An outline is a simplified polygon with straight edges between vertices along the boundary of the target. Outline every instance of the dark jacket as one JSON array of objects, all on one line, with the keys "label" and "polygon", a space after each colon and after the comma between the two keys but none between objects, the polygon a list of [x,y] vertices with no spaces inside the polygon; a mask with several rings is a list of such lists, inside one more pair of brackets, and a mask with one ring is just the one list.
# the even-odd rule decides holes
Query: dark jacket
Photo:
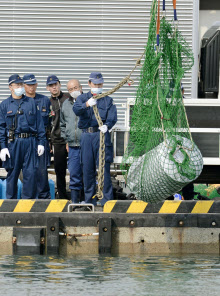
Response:
[{"label": "dark jacket", "polygon": [[79,146],[80,146],[80,139],[82,131],[78,128],[78,124],[79,118],[75,114],[73,111],[74,99],[71,97],[65,101],[62,106],[60,114],[60,122],[61,136],[63,137],[70,147]]},{"label": "dark jacket", "polygon": [[59,96],[57,97],[50,97],[50,101],[52,106],[53,115],[52,113],[52,121],[51,140],[52,144],[65,144],[65,140],[61,137],[60,122],[60,110],[64,101],[69,98],[70,95],[68,93],[64,93],[61,91]]},{"label": "dark jacket", "polygon": [[[44,145],[46,140],[45,134],[45,130],[43,120],[39,111],[33,98],[30,98],[24,95],[23,95],[19,105],[17,103],[15,99],[11,96],[3,101],[0,105],[0,137],[1,149],[8,147],[8,138],[9,130],[13,129],[15,135],[22,133],[27,133],[36,134],[36,138],[38,139],[38,145]],[[18,113],[18,110],[23,111],[20,113]]]},{"label": "dark jacket", "polygon": [[50,120],[49,116],[51,103],[48,97],[44,95],[37,93],[36,94],[34,98],[35,102],[38,107],[39,112],[40,111],[42,118],[43,119],[45,128],[47,128],[50,124]]},{"label": "dark jacket", "polygon": [[[98,123],[95,117],[95,115],[92,107],[86,107],[86,102],[93,96],[90,90],[88,93],[78,96],[76,101],[73,106],[73,110],[78,117],[79,115],[79,122],[78,127],[81,129],[85,129],[89,127],[98,127]],[[101,118],[103,122],[103,124],[107,125],[109,131],[116,124],[117,120],[117,110],[112,98],[108,96],[102,98],[97,100],[97,107]]]}]

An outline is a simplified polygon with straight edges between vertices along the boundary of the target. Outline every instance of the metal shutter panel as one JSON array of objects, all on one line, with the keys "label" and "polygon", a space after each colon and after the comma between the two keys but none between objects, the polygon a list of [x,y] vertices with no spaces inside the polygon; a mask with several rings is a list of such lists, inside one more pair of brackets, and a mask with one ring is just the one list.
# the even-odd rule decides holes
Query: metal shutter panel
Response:
[{"label": "metal shutter panel", "polygon": [[[88,0],[74,1],[40,0],[36,1],[22,0],[0,1],[1,16],[0,21],[0,46],[1,50],[0,61],[0,99],[2,100],[8,97],[9,93],[7,82],[10,75],[16,73],[23,75],[27,73],[34,73],[38,80],[38,92],[49,95],[45,88],[46,77],[51,74],[55,74],[60,78],[62,85],[62,90],[66,92],[66,84],[69,79],[76,78],[82,83],[84,92],[88,91],[87,81],[91,71],[101,71],[105,79],[104,90],[109,90],[130,72],[135,64],[135,59],[141,55],[147,42],[148,27],[150,15],[151,0],[140,0],[98,1]],[[180,27],[188,42],[192,45],[193,0],[178,0],[177,9]],[[135,85],[131,86],[126,85],[113,95],[118,111],[118,124],[124,124],[125,114],[125,103],[128,97],[135,97],[135,93],[138,83],[139,69],[134,72]],[[191,73],[189,73],[183,81],[185,89],[185,98],[190,97],[191,87]],[[172,17],[172,0],[167,1],[167,17]]]}]

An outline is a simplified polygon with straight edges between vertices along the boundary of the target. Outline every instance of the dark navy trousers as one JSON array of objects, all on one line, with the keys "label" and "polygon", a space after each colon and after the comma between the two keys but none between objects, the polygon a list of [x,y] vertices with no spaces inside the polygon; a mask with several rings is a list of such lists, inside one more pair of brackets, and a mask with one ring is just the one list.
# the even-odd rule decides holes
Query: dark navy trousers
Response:
[{"label": "dark navy trousers", "polygon": [[37,189],[37,184],[36,171],[38,166],[37,143],[36,144],[37,139],[34,137],[27,138],[16,138],[13,142],[9,143],[8,147],[10,155],[10,158],[7,157],[6,161],[2,163],[8,173],[6,183],[6,199],[17,199],[17,183],[19,175],[21,170],[23,171],[23,182],[22,199],[34,199],[36,195]]},{"label": "dark navy trousers", "polygon": [[[99,157],[99,152],[100,132],[90,133],[83,132],[81,136],[81,158],[83,169],[84,192],[85,196],[85,203],[91,203],[96,204],[97,200],[92,198],[96,192],[96,168],[98,167]],[[110,163],[113,162],[113,147],[110,139],[110,135],[107,131],[105,134],[105,161],[104,182],[103,195],[105,196],[100,201],[102,206],[109,200],[113,200],[113,192],[111,179],[110,174]]]},{"label": "dark navy trousers", "polygon": [[36,175],[37,173],[37,186],[36,199],[51,199],[50,190],[48,179],[48,175],[47,168],[50,164],[50,150],[48,141],[47,140],[45,146],[44,144],[45,149],[44,154],[39,157],[39,161],[37,170]]},{"label": "dark navy trousers", "polygon": [[82,167],[80,158],[80,154],[81,150],[79,146],[73,147],[69,146],[68,161],[68,168],[70,175],[70,179],[69,188],[72,190],[81,190],[82,188]]}]

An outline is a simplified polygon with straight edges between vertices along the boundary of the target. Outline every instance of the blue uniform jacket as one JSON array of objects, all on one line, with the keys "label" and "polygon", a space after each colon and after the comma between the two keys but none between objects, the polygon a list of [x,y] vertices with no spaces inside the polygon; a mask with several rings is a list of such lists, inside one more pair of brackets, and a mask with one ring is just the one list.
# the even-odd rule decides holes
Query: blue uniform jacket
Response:
[{"label": "blue uniform jacket", "polygon": [[51,125],[51,121],[49,117],[51,103],[48,97],[41,94],[36,93],[34,100],[40,112],[44,123],[44,127],[50,127]]},{"label": "blue uniform jacket", "polygon": [[[30,98],[24,95],[20,101],[20,109],[18,103],[14,100],[12,96],[3,101],[0,105],[0,137],[1,149],[8,147],[8,136],[9,130],[14,124],[14,129],[15,135],[21,133],[31,133],[35,134],[39,145],[44,145],[46,139],[45,134],[45,130],[43,121],[40,113],[33,98]],[[20,110],[22,114],[17,113],[18,109]]]},{"label": "blue uniform jacket", "polygon": [[[95,117],[92,107],[86,107],[86,102],[93,96],[90,90],[88,93],[78,96],[76,101],[73,107],[73,110],[78,117],[79,115],[79,122],[78,127],[81,129],[85,129],[89,127],[98,127],[98,123]],[[101,118],[103,122],[103,124],[107,125],[109,130],[116,124],[117,120],[117,110],[112,98],[108,96],[105,97],[97,100],[97,107]]]}]

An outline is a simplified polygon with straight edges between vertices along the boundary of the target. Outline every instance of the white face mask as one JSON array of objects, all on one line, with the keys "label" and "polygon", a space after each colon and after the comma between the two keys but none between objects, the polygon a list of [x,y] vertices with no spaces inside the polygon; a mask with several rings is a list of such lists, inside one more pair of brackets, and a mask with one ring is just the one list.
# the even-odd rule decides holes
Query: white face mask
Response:
[{"label": "white face mask", "polygon": [[81,95],[81,92],[79,91],[74,91],[70,93],[71,97],[75,99],[80,95]]},{"label": "white face mask", "polygon": [[91,92],[94,94],[101,94],[103,92],[103,88],[91,88]]},{"label": "white face mask", "polygon": [[14,89],[14,92],[16,96],[20,96],[24,94],[25,92],[25,91],[24,87],[22,87]]}]

